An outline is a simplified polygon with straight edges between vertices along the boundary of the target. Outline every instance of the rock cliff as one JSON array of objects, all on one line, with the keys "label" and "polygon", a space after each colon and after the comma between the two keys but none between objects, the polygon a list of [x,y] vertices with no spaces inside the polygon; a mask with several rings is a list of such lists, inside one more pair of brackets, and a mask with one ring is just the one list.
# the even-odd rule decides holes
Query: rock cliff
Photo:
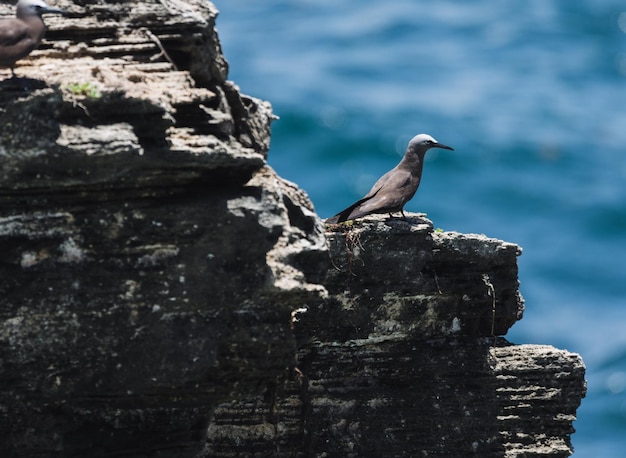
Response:
[{"label": "rock cliff", "polygon": [[[481,236],[437,232],[423,216],[413,214],[408,221],[374,217],[352,224],[325,229],[304,192],[276,175],[266,163],[273,117],[270,104],[242,94],[227,78],[228,68],[215,31],[216,8],[199,0],[97,1],[59,0],[53,4],[68,11],[68,16],[45,18],[50,30],[41,46],[15,68],[21,80],[0,80],[0,247],[0,432],[0,457],[108,456],[125,457],[328,456],[569,456],[574,413],[584,393],[584,366],[578,356],[552,347],[508,344],[502,337],[523,313],[515,263],[520,247]],[[0,13],[13,16],[13,5],[2,4]]]},{"label": "rock cliff", "polygon": [[525,457],[568,456],[572,453],[570,439],[575,412],[585,391],[584,366],[578,355],[543,345],[512,345],[501,337],[522,315],[524,307],[518,288],[516,257],[522,252],[517,245],[477,235],[433,231],[432,223],[421,215],[412,215],[407,221],[374,215],[347,225],[328,227],[330,259],[327,281],[328,299],[299,312],[294,327],[298,340],[298,360],[279,384],[268,387],[263,397],[219,406],[211,423],[208,446],[204,456],[226,457],[243,446],[252,456],[292,456],[393,457],[436,456]]}]

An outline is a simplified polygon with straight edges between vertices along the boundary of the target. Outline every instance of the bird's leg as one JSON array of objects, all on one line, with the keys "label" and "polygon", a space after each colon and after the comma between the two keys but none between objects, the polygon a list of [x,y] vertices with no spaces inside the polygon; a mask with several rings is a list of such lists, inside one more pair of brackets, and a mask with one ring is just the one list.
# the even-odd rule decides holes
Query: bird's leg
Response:
[{"label": "bird's leg", "polygon": [[408,219],[405,214],[402,208],[401,211],[402,217],[406,222]]},{"label": "bird's leg", "polygon": [[17,77],[14,71],[14,70],[13,66],[10,67],[12,75],[12,79],[16,79]]}]

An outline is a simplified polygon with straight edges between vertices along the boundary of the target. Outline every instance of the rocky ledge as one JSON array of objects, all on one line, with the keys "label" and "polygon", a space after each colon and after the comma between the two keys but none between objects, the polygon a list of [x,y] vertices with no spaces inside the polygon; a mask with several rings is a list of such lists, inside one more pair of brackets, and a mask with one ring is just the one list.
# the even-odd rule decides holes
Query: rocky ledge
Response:
[{"label": "rocky ledge", "polygon": [[[518,290],[516,245],[479,236],[439,232],[420,214],[406,220],[377,217],[325,229],[303,190],[277,176],[266,163],[273,117],[270,104],[242,94],[227,78],[228,68],[215,31],[216,8],[208,2],[192,0],[150,0],[138,3],[59,0],[53,4],[68,11],[68,16],[46,18],[50,30],[40,48],[15,68],[21,80],[0,80],[0,246],[3,253],[0,276],[0,457],[114,456],[118,457],[347,456],[568,456],[575,411],[586,391],[581,357],[552,347],[509,344],[502,336],[522,315],[524,305]],[[13,6],[1,5],[1,14],[13,15]]]},{"label": "rocky ledge", "polygon": [[517,256],[522,252],[519,246],[478,235],[434,231],[432,223],[422,215],[411,214],[407,221],[374,215],[363,220],[327,228],[330,258],[326,283],[329,295],[323,302],[300,309],[295,315],[294,330],[298,339],[297,361],[280,382],[268,388],[262,397],[220,405],[211,423],[206,456],[225,457],[242,447],[252,456],[292,456],[393,457],[436,456],[525,457],[570,456],[572,423],[585,390],[583,362],[578,355],[543,345],[513,345],[501,337],[522,316],[524,305],[518,289]]}]

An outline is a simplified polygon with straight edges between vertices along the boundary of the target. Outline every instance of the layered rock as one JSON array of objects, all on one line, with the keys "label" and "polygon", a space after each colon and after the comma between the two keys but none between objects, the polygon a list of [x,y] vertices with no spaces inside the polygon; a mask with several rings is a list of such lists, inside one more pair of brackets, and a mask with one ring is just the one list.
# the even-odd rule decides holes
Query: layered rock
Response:
[{"label": "layered rock", "polygon": [[217,11],[211,3],[195,0],[83,2],[57,1],[69,16],[45,18],[50,29],[42,46],[15,69],[24,79],[0,81],[0,245],[3,255],[0,278],[0,456],[224,457],[229,456],[569,456],[572,421],[584,390],[584,367],[578,356],[547,346],[511,345],[501,337],[522,316],[523,302],[518,290],[516,245],[479,236],[437,232],[420,214],[404,220],[375,217],[325,230],[307,197],[297,186],[278,177],[266,163],[273,117],[270,104],[241,94],[227,78],[228,69],[214,28]]},{"label": "layered rock", "polygon": [[275,456],[340,456],[349,457],[412,456],[479,456],[483,457],[520,456],[569,456],[572,451],[569,439],[576,410],[585,391],[584,366],[578,355],[546,346],[511,344],[501,337],[522,315],[524,307],[518,288],[516,259],[522,250],[516,245],[481,236],[434,231],[431,222],[419,215],[413,215],[406,221],[379,216],[328,228],[327,236],[331,252],[328,280],[329,299],[298,314],[294,327],[299,339],[298,362],[280,384],[270,386],[263,397],[218,407],[210,427],[209,444],[204,456],[231,456],[237,441],[251,457],[260,450]]},{"label": "layered rock", "polygon": [[290,325],[290,313],[304,301],[320,300],[326,293],[319,281],[326,266],[326,247],[321,224],[301,190],[277,176],[265,163],[273,116],[269,104],[244,95],[226,79],[227,69],[214,29],[216,9],[208,2],[118,2],[75,4],[59,1],[57,5],[70,12],[67,18],[46,18],[50,29],[43,45],[15,69],[24,79],[0,81],[0,159],[0,245],[4,259],[0,267],[0,456],[194,456],[203,446],[212,408],[238,395],[258,393],[294,361],[295,341]]}]

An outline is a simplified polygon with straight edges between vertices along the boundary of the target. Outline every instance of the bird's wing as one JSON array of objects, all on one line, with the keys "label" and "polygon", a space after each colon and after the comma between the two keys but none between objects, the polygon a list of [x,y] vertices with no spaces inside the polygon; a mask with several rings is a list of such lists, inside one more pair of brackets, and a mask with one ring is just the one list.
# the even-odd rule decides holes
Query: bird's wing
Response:
[{"label": "bird's wing", "polygon": [[[406,202],[412,198],[417,188],[415,184],[416,177],[407,170],[398,169],[396,168],[386,174],[378,180],[373,189],[374,193],[366,200],[362,201],[360,205],[352,212],[349,219],[357,218],[372,213],[381,213],[392,212],[401,210]],[[408,187],[414,187],[413,192],[408,192],[404,189]]]},{"label": "bird's wing", "polygon": [[26,56],[37,46],[38,42],[37,37],[33,36],[32,31],[25,24],[20,21],[15,20],[6,22],[4,20],[0,25],[0,67],[12,67],[16,61]]},{"label": "bird's wing", "polygon": [[332,224],[346,221],[358,218],[373,213],[383,213],[397,211],[403,207],[406,202],[413,196],[414,192],[410,193],[402,192],[402,189],[413,184],[415,177],[409,171],[396,168],[388,172],[379,179],[365,197],[356,202],[333,217],[328,219],[327,222]]},{"label": "bird's wing", "polygon": [[21,42],[22,40],[29,39],[29,29],[27,25],[21,21],[12,19],[0,24],[0,46],[5,47],[13,46]]},{"label": "bird's wing", "polygon": [[409,170],[401,169],[396,167],[382,176],[374,185],[368,196],[374,191],[382,189],[387,192],[395,190],[399,190],[409,185],[414,177]]}]

